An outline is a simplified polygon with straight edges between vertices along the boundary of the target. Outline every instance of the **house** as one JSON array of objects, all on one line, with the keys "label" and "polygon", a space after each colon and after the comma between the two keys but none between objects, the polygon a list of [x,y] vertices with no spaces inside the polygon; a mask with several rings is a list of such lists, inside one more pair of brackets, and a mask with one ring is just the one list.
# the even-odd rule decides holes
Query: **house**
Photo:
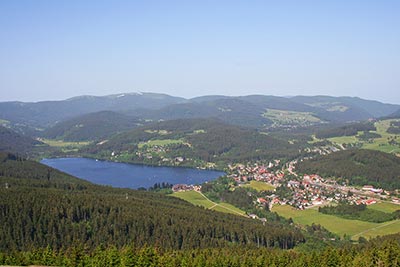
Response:
[{"label": "house", "polygon": [[374,187],[370,185],[364,185],[362,189],[362,190],[367,191],[371,191],[369,190],[374,189]]},{"label": "house", "polygon": [[369,199],[365,201],[366,206],[367,205],[371,205],[377,203],[375,199]]},{"label": "house", "polygon": [[260,197],[261,198],[257,198],[257,203],[264,205],[268,203],[269,202],[265,199]]},{"label": "house", "polygon": [[183,184],[175,184],[174,186],[173,184],[172,190],[173,192],[177,192],[188,191],[192,190],[195,188],[191,185]]}]

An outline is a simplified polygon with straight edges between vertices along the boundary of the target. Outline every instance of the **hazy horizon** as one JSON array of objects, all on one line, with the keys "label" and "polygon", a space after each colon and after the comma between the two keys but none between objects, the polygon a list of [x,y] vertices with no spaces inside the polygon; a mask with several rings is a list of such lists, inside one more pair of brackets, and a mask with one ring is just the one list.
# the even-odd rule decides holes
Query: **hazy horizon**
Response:
[{"label": "hazy horizon", "polygon": [[277,97],[290,98],[300,96],[304,96],[308,97],[317,96],[340,97],[353,97],[360,98],[365,100],[378,101],[382,103],[389,104],[395,104],[400,105],[400,103],[380,101],[375,99],[364,98],[356,96],[341,95],[337,96],[320,94],[318,95],[280,95],[258,94],[254,94],[232,95],[213,94],[209,95],[197,95],[189,97],[160,92],[142,92],[138,91],[134,92],[123,92],[108,94],[103,94],[99,95],[89,94],[78,95],[65,98],[55,99],[46,99],[34,101],[9,100],[1,101],[0,102],[15,102],[34,103],[48,101],[61,101],[70,99],[78,97],[92,96],[97,97],[102,97],[116,95],[143,94],[147,93],[154,94],[163,94],[168,95],[174,97],[179,97],[188,100],[198,97],[211,96],[219,96],[217,95],[232,97],[236,97],[254,95],[277,96]]},{"label": "hazy horizon", "polygon": [[395,104],[400,103],[400,2],[392,0],[374,1],[286,1],[203,1],[199,2],[183,1],[51,1],[47,0],[29,1],[5,1],[0,1],[0,33],[2,37],[0,44],[0,102],[13,101],[33,102],[49,100],[60,100],[83,95],[108,95],[140,91],[160,93],[187,98],[208,95],[250,95],[254,94],[282,96],[309,95],[349,96]]}]

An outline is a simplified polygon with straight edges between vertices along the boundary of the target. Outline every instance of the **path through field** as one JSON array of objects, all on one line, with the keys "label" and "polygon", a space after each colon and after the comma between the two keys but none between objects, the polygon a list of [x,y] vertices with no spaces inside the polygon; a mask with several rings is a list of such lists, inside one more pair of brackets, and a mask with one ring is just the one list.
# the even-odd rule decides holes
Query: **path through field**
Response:
[{"label": "path through field", "polygon": [[356,234],[352,236],[352,239],[354,239],[354,238],[365,234],[371,231],[372,231],[382,228],[386,227],[395,223],[399,222],[399,220],[393,220],[395,221],[390,221],[386,223],[380,225],[366,230]]},{"label": "path through field", "polygon": [[220,206],[219,207],[230,211],[241,216],[245,216],[245,215],[235,210],[231,209],[230,208],[219,204],[214,202],[205,196],[202,192],[196,191],[198,193],[207,200],[213,204],[214,205],[209,208],[210,209],[212,209],[216,207],[216,206]]}]

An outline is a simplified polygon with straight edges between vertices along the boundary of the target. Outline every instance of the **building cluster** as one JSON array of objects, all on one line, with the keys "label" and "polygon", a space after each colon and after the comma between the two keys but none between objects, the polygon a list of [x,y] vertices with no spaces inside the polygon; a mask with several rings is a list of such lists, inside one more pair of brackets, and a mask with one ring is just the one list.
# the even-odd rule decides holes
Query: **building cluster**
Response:
[{"label": "building cluster", "polygon": [[280,168],[273,168],[279,166],[280,161],[275,161],[266,165],[247,165],[239,164],[234,166],[230,166],[230,177],[234,178],[239,184],[248,182],[252,180],[265,182],[276,188],[280,188],[282,190],[275,190],[264,195],[266,196],[258,197],[256,205],[263,206],[269,206],[270,209],[274,204],[286,205],[290,205],[298,209],[305,209],[310,207],[328,204],[332,202],[336,202],[345,201],[350,203],[371,205],[377,202],[377,199],[384,198],[387,193],[380,189],[366,185],[361,190],[350,187],[343,184],[338,184],[335,180],[329,179],[325,179],[316,174],[300,176],[295,172],[294,168],[295,162],[288,162],[285,167],[287,176]]},{"label": "building cluster", "polygon": [[280,185],[280,181],[282,181],[284,177],[284,172],[280,170],[276,171],[272,171],[272,168],[279,166],[280,162],[279,160],[275,160],[274,162],[270,162],[267,166],[258,164],[250,165],[238,164],[233,166],[229,164],[229,173],[230,173],[229,177],[234,178],[236,182],[240,183],[247,182],[252,180],[259,181],[263,181],[277,187]]},{"label": "building cluster", "polygon": [[201,191],[201,187],[200,185],[196,185],[180,184],[175,184],[174,186],[173,184],[172,191],[175,192],[179,192],[192,191],[196,191],[200,192]]}]

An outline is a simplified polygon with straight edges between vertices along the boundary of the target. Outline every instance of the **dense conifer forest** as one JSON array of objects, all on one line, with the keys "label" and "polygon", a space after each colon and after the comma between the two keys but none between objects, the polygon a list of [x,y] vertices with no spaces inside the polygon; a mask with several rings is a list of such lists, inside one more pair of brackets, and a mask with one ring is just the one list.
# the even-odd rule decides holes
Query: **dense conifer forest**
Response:
[{"label": "dense conifer forest", "polygon": [[28,250],[49,246],[53,249],[66,249],[80,243],[90,251],[103,244],[113,245],[120,249],[127,244],[159,246],[165,249],[185,249],[219,247],[225,247],[236,245],[287,248],[292,248],[306,240],[303,233],[295,227],[279,222],[267,222],[264,226],[260,221],[203,209],[192,205],[182,200],[157,193],[97,186],[80,180],[35,162],[28,161],[10,154],[1,154],[0,163],[0,228],[0,251],[19,250]]},{"label": "dense conifer forest", "polygon": [[321,139],[326,138],[345,136],[349,136],[356,135],[360,131],[372,131],[377,130],[372,122],[358,122],[360,123],[355,123],[343,125],[343,126],[326,129],[320,130],[316,133],[316,137]]},{"label": "dense conifer forest", "polygon": [[373,239],[369,241],[361,240],[360,244],[337,247],[328,247],[321,250],[307,251],[295,250],[291,251],[267,248],[254,248],[236,246],[228,248],[214,248],[179,250],[163,250],[156,246],[144,246],[128,245],[118,248],[113,245],[98,246],[92,251],[80,243],[61,250],[55,250],[50,247],[40,248],[34,248],[29,251],[10,251],[6,253],[0,253],[0,264],[15,265],[26,265],[30,264],[56,266],[141,266],[192,267],[203,266],[212,267],[216,266],[227,267],[258,267],[262,266],[303,267],[318,267],[341,266],[345,267],[376,266],[395,267],[400,265],[400,234]]},{"label": "dense conifer forest", "polygon": [[8,151],[16,153],[25,155],[33,150],[35,146],[40,144],[42,143],[38,141],[26,136],[24,136],[12,130],[7,128],[0,125],[0,151]]},{"label": "dense conifer forest", "polygon": [[400,172],[399,168],[400,164],[400,158],[394,155],[377,151],[362,149],[355,149],[351,150],[347,150],[334,153],[324,156],[320,156],[313,159],[301,161],[296,166],[296,170],[300,173],[304,173],[311,174],[315,173],[325,177],[334,177],[347,180],[350,184],[363,186],[368,184],[388,190],[394,190],[400,188]]}]

